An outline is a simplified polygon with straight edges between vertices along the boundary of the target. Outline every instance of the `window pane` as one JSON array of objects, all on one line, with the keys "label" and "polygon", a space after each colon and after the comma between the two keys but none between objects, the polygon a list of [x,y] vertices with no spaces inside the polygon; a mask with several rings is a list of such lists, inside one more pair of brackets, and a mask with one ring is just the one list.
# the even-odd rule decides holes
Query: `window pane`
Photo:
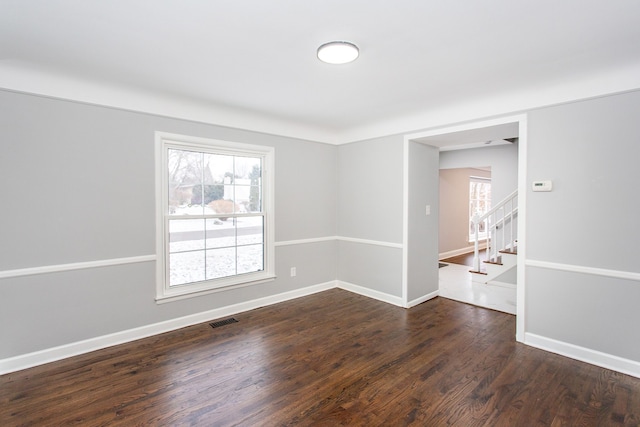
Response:
[{"label": "window pane", "polygon": [[263,182],[270,182],[273,177],[271,170],[264,167],[273,163],[273,148],[259,145],[240,144],[169,134],[157,133],[162,139],[163,158],[167,161],[156,168],[159,187],[167,203],[162,207],[164,226],[158,227],[158,237],[167,251],[159,262],[166,272],[159,275],[158,297],[172,299],[180,295],[202,292],[222,287],[271,279],[273,275],[272,239],[267,239],[271,212],[264,211],[272,207],[269,190],[262,187]]},{"label": "window pane", "polygon": [[205,248],[205,219],[188,219],[186,220],[169,220],[169,250],[171,253],[195,250],[201,250]]},{"label": "window pane", "polygon": [[240,245],[259,244],[263,243],[264,228],[263,223],[263,217],[259,216],[260,217],[242,217],[237,219],[237,244]]},{"label": "window pane", "polygon": [[203,157],[202,153],[172,149],[168,149],[168,189],[169,213],[178,215],[187,214],[202,214],[203,184]]},{"label": "window pane", "polygon": [[236,181],[236,185],[234,186],[233,201],[233,205],[235,209],[235,212],[242,213],[248,212],[248,208],[250,203],[250,198],[251,194],[250,192],[251,188],[249,179],[237,178]]},{"label": "window pane", "polygon": [[261,159],[254,157],[239,157],[235,157],[235,177],[239,179],[258,179],[261,175]]},{"label": "window pane", "polygon": [[[233,215],[237,210],[235,205],[232,200],[225,200],[221,199],[219,200],[215,200],[209,203],[207,207],[210,209],[210,213],[220,215],[229,214],[229,216]],[[219,219],[222,221],[227,221],[230,217],[224,216]],[[228,187],[233,187],[232,185]]]},{"label": "window pane", "polygon": [[234,156],[215,154],[204,154],[205,158],[204,162],[208,169],[212,182],[210,183],[221,184],[233,184],[234,170]]},{"label": "window pane", "polygon": [[[476,214],[480,216],[491,210],[491,182],[477,179],[471,179],[469,187],[469,214],[470,218],[469,229],[470,238],[475,237],[475,227],[472,221],[473,216]],[[479,225],[479,235],[487,232],[486,221]]]},{"label": "window pane", "polygon": [[205,280],[205,264],[204,260],[205,256],[205,251],[194,251],[196,252],[173,253],[169,255],[169,277],[170,275],[169,286],[173,286]]},{"label": "window pane", "polygon": [[236,275],[236,250],[235,246],[230,248],[212,249],[206,251],[206,277],[208,280],[218,278]]},{"label": "window pane", "polygon": [[237,256],[238,274],[245,273],[254,272],[263,270],[263,262],[264,258],[263,251],[263,245],[252,245],[248,246],[239,246],[237,249]]},{"label": "window pane", "polygon": [[225,221],[215,218],[215,219],[206,219],[206,248],[209,249],[231,247],[236,245],[236,233],[235,224],[236,220],[232,218]]},{"label": "window pane", "polygon": [[238,158],[238,162],[244,165],[243,169],[248,172],[243,175],[244,181],[240,184],[249,187],[243,189],[240,197],[236,197],[236,203],[243,206],[245,212],[262,212],[262,196],[261,192],[262,178],[262,159],[258,158]]},{"label": "window pane", "polygon": [[258,213],[262,212],[262,200],[261,187],[253,185],[249,187],[249,199],[244,203],[245,211],[248,213]]}]

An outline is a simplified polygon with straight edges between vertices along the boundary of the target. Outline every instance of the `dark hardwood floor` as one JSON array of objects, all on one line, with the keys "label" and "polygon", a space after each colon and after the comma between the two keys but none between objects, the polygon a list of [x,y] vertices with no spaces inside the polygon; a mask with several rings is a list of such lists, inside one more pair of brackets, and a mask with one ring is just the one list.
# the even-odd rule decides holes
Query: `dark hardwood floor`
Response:
[{"label": "dark hardwood floor", "polygon": [[[464,265],[471,267],[473,266],[473,262],[474,254],[473,252],[469,252],[464,254],[440,260],[440,262],[447,263],[451,263],[455,264]],[[479,251],[479,256],[481,261],[486,259],[486,250]]]},{"label": "dark hardwood floor", "polygon": [[236,315],[237,322],[213,329],[206,323],[0,377],[0,426],[58,426],[62,425],[245,426],[405,426],[637,426],[640,422],[640,379],[565,358],[514,342],[515,316],[438,298],[407,310],[334,288],[329,291]]}]

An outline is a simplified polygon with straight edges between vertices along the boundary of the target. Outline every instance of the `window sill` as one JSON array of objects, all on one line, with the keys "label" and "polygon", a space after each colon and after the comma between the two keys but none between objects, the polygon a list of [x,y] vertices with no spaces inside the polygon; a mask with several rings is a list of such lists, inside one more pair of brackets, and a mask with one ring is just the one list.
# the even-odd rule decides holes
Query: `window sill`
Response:
[{"label": "window sill", "polygon": [[213,288],[192,290],[184,289],[179,289],[178,292],[171,290],[163,295],[158,295],[156,298],[156,304],[162,304],[175,301],[202,296],[223,291],[227,291],[274,281],[277,276],[270,274],[252,281],[221,286]]}]

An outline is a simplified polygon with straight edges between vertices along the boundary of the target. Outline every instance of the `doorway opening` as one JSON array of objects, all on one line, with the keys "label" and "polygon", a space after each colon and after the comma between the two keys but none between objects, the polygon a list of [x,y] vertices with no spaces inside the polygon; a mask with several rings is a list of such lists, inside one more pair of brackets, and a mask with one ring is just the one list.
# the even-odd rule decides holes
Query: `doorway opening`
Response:
[{"label": "doorway opening", "polygon": [[[518,231],[518,249],[515,264],[519,267],[514,274],[515,287],[511,289],[483,286],[470,286],[500,293],[504,299],[508,293],[512,313],[516,314],[516,339],[522,341],[524,334],[524,273],[523,269],[524,253],[524,211],[526,187],[525,175],[526,157],[526,115],[520,115],[432,130],[406,136],[407,140],[439,148],[440,169],[469,168],[490,168],[491,178],[491,196],[492,204],[515,190],[519,190],[521,194],[519,198],[519,210],[516,227]],[[506,179],[500,167],[496,168],[496,162],[487,162],[485,157],[490,155],[505,156],[499,153],[501,145],[516,147],[506,157],[510,157],[512,173]],[[469,231],[465,227],[465,238],[459,237],[455,244],[460,246],[449,250],[458,249],[462,252],[458,254],[444,253],[450,257],[467,252],[474,247],[469,243]],[[439,269],[440,275],[445,277],[456,268],[455,264],[443,263],[440,249],[437,263],[447,265]],[[481,294],[475,301],[466,301],[491,308],[500,309],[490,305],[491,295]],[[440,279],[439,295],[447,297],[445,287]],[[468,266],[459,265],[460,269],[469,276]],[[446,222],[446,218],[440,210],[440,221]],[[444,236],[440,228],[438,239],[439,243]],[[469,216],[469,204],[464,215]],[[461,163],[465,158],[468,163]]]}]

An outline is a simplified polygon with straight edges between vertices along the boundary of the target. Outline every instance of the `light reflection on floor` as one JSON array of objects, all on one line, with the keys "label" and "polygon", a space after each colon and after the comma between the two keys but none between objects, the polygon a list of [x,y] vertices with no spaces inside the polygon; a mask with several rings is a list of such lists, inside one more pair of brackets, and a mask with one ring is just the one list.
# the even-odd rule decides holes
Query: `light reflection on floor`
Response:
[{"label": "light reflection on floor", "polygon": [[439,269],[439,295],[443,297],[512,314],[516,314],[516,290],[513,288],[494,285],[489,285],[472,282],[468,266],[453,264],[449,264]]}]

